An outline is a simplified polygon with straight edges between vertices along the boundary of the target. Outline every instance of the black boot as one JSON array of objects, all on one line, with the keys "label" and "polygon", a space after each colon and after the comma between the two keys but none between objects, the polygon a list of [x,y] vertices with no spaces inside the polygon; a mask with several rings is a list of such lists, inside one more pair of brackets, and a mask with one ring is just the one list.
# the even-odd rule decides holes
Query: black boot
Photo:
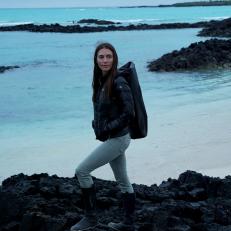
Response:
[{"label": "black boot", "polygon": [[71,231],[76,231],[87,230],[91,228],[94,228],[98,223],[96,213],[96,196],[95,187],[94,185],[90,188],[81,188],[83,201],[84,203],[85,211],[85,215],[78,223],[71,227]]},{"label": "black boot", "polygon": [[114,230],[121,231],[133,231],[135,230],[134,225],[134,220],[135,202],[135,193],[123,193],[122,196],[124,212],[124,217],[123,221],[119,223],[115,223],[111,222],[107,225]]}]

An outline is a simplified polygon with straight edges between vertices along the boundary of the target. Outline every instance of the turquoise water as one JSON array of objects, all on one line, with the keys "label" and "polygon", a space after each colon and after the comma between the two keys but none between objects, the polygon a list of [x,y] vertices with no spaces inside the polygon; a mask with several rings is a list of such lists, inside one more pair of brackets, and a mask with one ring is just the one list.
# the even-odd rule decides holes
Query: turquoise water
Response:
[{"label": "turquoise water", "polygon": [[[167,52],[187,46],[193,42],[206,40],[196,36],[198,29],[188,29],[184,30],[166,30],[148,31],[114,32],[83,34],[67,34],[15,32],[0,33],[1,65],[20,65],[22,68],[0,74],[0,125],[0,138],[12,135],[12,129],[23,126],[23,132],[30,132],[32,126],[39,123],[38,128],[42,134],[47,125],[57,131],[56,124],[61,122],[70,123],[63,132],[70,133],[70,127],[73,126],[72,132],[77,133],[89,132],[89,125],[92,118],[91,92],[92,62],[94,48],[99,41],[110,41],[117,49],[121,65],[130,60],[135,62],[148,107],[151,112],[158,110],[158,113],[164,112],[170,109],[184,104],[221,99],[231,96],[229,89],[230,80],[228,71],[195,73],[151,73],[147,71],[146,65],[148,61],[159,57]],[[222,94],[214,95],[209,93],[222,87]]]},{"label": "turquoise water", "polygon": [[[0,32],[0,65],[19,65],[21,68],[0,74],[0,179],[19,171],[12,166],[10,171],[8,165],[25,153],[29,152],[34,158],[44,145],[54,146],[67,140],[84,138],[82,140],[92,139],[93,133],[91,126],[91,122],[93,115],[91,99],[91,88],[93,60],[93,53],[96,45],[101,41],[108,41],[115,45],[118,52],[120,65],[132,60],[136,65],[150,122],[155,121],[155,116],[165,115],[179,108],[208,103],[230,101],[231,97],[231,70],[216,70],[196,72],[162,73],[149,73],[146,68],[147,62],[157,58],[166,53],[190,45],[191,43],[208,39],[196,36],[199,29],[168,30],[133,31],[78,34],[46,33],[14,32]],[[13,22],[31,21],[40,23],[60,22],[64,23],[74,19],[92,17],[107,19],[117,19],[128,20],[158,18],[158,20],[175,21],[181,20],[198,21],[207,17],[227,17],[231,7],[209,7],[198,10],[194,8],[184,8],[184,12],[179,9],[171,8],[129,9],[130,15],[124,13],[129,10],[116,8],[108,9],[42,9],[0,10],[0,22]],[[47,157],[41,165],[48,162],[52,153],[47,149]],[[22,164],[20,170],[25,171],[29,167]],[[156,11],[156,16],[151,14]],[[180,14],[184,16],[180,19]]]},{"label": "turquoise water", "polygon": [[205,21],[215,19],[221,19],[225,18],[230,17],[231,6],[222,6],[220,7],[202,7],[174,8],[170,7],[164,8],[155,8],[157,7],[149,8],[72,8],[38,9],[0,9],[0,25],[7,25],[21,23],[53,23],[69,24],[73,21],[77,21],[84,18],[92,18],[110,20],[117,22],[128,23],[150,23],[154,24],[176,22],[190,22]]}]

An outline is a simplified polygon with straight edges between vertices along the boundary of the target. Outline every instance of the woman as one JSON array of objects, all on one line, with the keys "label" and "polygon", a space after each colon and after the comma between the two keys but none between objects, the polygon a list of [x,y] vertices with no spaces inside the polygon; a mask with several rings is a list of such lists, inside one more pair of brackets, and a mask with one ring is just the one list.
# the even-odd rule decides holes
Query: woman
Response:
[{"label": "woman", "polygon": [[92,87],[93,87],[93,94],[92,98],[94,109],[94,120],[91,122],[97,139],[104,142],[99,146],[76,168],[75,174],[79,182],[85,208],[85,216],[75,225],[71,227],[71,231],[84,230],[94,227],[98,224],[95,208],[96,195],[95,190],[94,183],[90,174],[94,170],[108,163],[109,163],[120,188],[122,195],[124,210],[124,217],[123,222],[117,223],[110,222],[108,226],[115,230],[134,230],[135,193],[127,175],[126,164],[125,151],[128,147],[131,139],[129,133],[128,126],[131,119],[134,114],[134,104],[132,94],[128,84],[125,79],[117,74],[118,57],[115,49],[110,43],[102,43],[96,47],[94,58],[94,67]]}]

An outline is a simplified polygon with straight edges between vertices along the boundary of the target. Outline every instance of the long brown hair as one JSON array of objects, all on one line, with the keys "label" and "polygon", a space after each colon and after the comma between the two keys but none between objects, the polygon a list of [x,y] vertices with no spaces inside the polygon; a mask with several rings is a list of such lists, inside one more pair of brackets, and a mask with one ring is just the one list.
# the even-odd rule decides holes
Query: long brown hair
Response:
[{"label": "long brown hair", "polygon": [[107,79],[105,83],[105,86],[107,90],[107,97],[110,98],[112,94],[112,88],[114,77],[116,76],[117,72],[118,60],[118,56],[116,51],[114,47],[109,43],[101,43],[96,47],[94,55],[94,64],[93,77],[92,86],[93,90],[92,101],[94,102],[96,99],[96,94],[98,89],[100,85],[100,79],[102,76],[102,71],[99,67],[97,63],[97,55],[99,51],[100,50],[104,48],[109,49],[113,54],[113,62],[112,67],[108,73],[107,75]]}]

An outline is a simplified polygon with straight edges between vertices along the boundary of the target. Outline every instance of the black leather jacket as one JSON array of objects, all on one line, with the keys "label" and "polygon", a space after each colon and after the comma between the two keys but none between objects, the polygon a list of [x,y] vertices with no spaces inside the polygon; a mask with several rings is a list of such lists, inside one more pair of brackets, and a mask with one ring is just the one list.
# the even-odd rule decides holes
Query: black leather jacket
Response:
[{"label": "black leather jacket", "polygon": [[92,126],[94,130],[97,139],[101,141],[105,141],[109,138],[112,138],[125,135],[129,132],[128,125],[132,116],[134,116],[134,104],[132,95],[131,90],[125,78],[121,76],[117,76],[114,80],[111,99],[104,95],[105,88],[103,82],[100,86],[96,96],[96,100],[93,104],[94,110],[94,119],[92,122]]}]

